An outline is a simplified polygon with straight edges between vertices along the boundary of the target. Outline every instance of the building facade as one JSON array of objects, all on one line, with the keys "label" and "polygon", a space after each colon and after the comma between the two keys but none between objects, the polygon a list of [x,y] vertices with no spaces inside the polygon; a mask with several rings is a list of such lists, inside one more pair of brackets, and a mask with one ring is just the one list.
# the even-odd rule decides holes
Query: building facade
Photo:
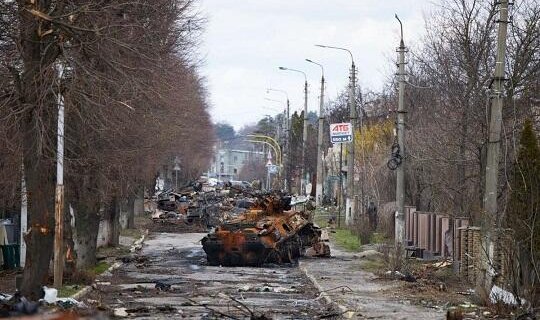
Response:
[{"label": "building facade", "polygon": [[207,176],[215,178],[222,181],[239,180],[238,176],[244,165],[251,161],[264,161],[264,152],[260,151],[232,149],[216,148],[214,154],[212,163]]}]

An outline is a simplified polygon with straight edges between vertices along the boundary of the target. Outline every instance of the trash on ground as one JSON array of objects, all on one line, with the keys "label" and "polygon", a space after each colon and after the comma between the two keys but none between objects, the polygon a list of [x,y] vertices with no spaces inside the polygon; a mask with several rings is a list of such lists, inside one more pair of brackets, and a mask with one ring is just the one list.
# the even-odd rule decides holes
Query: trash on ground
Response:
[{"label": "trash on ground", "polygon": [[129,315],[126,308],[122,307],[120,308],[118,308],[114,309],[113,315],[116,317],[128,317]]},{"label": "trash on ground", "polygon": [[[492,304],[493,303],[502,302],[509,305],[519,305],[518,300],[514,294],[496,285],[494,285],[491,290],[489,297]],[[526,301],[522,299],[521,299],[521,304],[522,304]]]}]

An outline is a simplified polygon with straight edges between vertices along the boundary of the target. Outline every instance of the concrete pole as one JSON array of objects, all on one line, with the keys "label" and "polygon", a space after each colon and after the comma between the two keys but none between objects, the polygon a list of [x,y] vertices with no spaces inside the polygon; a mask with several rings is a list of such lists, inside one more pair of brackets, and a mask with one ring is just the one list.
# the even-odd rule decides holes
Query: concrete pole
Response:
[{"label": "concrete pole", "polygon": [[489,117],[489,127],[486,164],[485,185],[485,191],[483,199],[483,203],[486,214],[484,226],[486,237],[485,249],[487,250],[487,255],[485,263],[486,273],[486,279],[485,284],[488,291],[491,290],[492,282],[492,278],[495,272],[493,269],[493,261],[495,252],[493,234],[493,228],[497,227],[499,222],[498,206],[497,202],[500,146],[502,119],[502,113],[504,92],[504,78],[506,43],[507,33],[509,0],[500,0],[498,35],[497,40],[497,52],[494,76],[492,80],[491,91],[491,105]]},{"label": "concrete pole", "polygon": [[284,173],[285,179],[285,190],[290,193],[290,159],[290,147],[289,149],[290,143],[290,103],[288,97],[286,103],[285,126],[284,149],[284,165],[285,175]]},{"label": "concrete pole", "polygon": [[26,250],[27,246],[23,236],[27,233],[28,219],[28,206],[26,185],[24,165],[22,165],[21,173],[21,205],[20,228],[20,259],[19,263],[20,267],[24,267],[26,259]]},{"label": "concrete pole", "polygon": [[[405,139],[405,114],[404,101],[405,79],[405,55],[406,49],[404,45],[402,27],[401,28],[401,36],[400,45],[397,51],[399,54],[398,73],[399,89],[397,119],[397,136],[400,153],[402,156],[402,161],[396,171],[397,175],[396,182],[396,196],[397,210],[395,214],[395,246],[403,246],[405,239],[405,190],[405,164],[406,160],[404,143]],[[396,19],[401,23],[401,22],[396,14]]]},{"label": "concrete pole", "polygon": [[300,70],[284,67],[279,67],[278,66],[279,70],[291,71],[295,72],[300,73],[304,76],[305,81],[304,88],[304,107],[303,130],[303,135],[302,152],[301,167],[300,186],[299,195],[305,195],[304,178],[305,180],[305,154],[307,135],[308,118],[307,115],[308,91],[308,86],[307,77],[306,73]]},{"label": "concrete pole", "polygon": [[355,149],[354,134],[355,132],[357,116],[356,111],[356,96],[355,92],[356,86],[356,70],[353,55],[351,51],[345,48],[325,45],[317,44],[314,46],[325,48],[340,50],[348,52],[352,61],[349,80],[350,80],[348,101],[349,105],[351,130],[353,135],[353,141],[349,143],[347,159],[347,183],[346,202],[345,206],[346,210],[345,217],[345,222],[348,226],[354,221],[356,213],[355,188],[354,175]]},{"label": "concrete pole", "polygon": [[319,109],[318,130],[317,150],[316,187],[316,206],[322,206],[323,184],[323,162],[322,158],[323,154],[322,146],[323,140],[323,134],[324,112],[324,88],[325,84],[324,73],[324,69],[323,65],[310,59],[305,59],[307,62],[318,65],[321,69],[321,80],[320,103]]},{"label": "concrete pole", "polygon": [[341,219],[343,204],[343,176],[342,172],[343,168],[342,163],[343,147],[343,143],[340,143],[339,166],[339,187],[338,208],[338,228],[341,227]]},{"label": "concrete pole", "polygon": [[355,192],[354,173],[355,151],[355,143],[354,136],[356,125],[357,114],[356,113],[356,101],[355,97],[356,77],[356,68],[353,60],[351,67],[350,76],[349,97],[350,121],[353,137],[353,141],[349,142],[348,146],[347,163],[347,181],[346,204],[346,217],[345,215],[346,224],[349,225],[353,223],[355,219],[355,215],[356,211],[354,198],[356,194]]},{"label": "concrete pole", "polygon": [[323,159],[322,161],[323,153],[322,147],[323,141],[323,135],[324,113],[324,86],[325,84],[324,73],[321,78],[320,106],[319,109],[318,130],[317,151],[317,169],[316,192],[316,206],[322,206],[323,188]]},{"label": "concrete pole", "polygon": [[[58,92],[58,113],[57,144],[57,181],[55,197],[55,224],[54,247],[54,259],[53,263],[54,271],[54,287],[58,289],[62,288],[63,268],[64,261],[63,244],[64,196],[63,173],[64,147],[64,99],[62,93]],[[59,64],[59,79],[61,79],[63,74],[63,66]]]},{"label": "concrete pole", "polygon": [[307,115],[308,110],[307,106],[308,102],[308,84],[306,79],[304,86],[304,107],[303,128],[303,132],[302,155],[302,164],[301,177],[302,181],[301,186],[302,189],[301,194],[306,195],[306,185],[309,183],[306,180],[306,172],[307,174],[306,165],[306,159],[305,157],[307,144],[308,126],[308,113]]},{"label": "concrete pole", "polygon": [[289,160],[290,156],[289,155],[289,138],[290,134],[289,127],[289,98],[287,98],[287,105],[285,109],[283,123],[284,130],[283,139],[283,165],[282,163],[283,169],[283,190],[290,192],[289,179],[289,167],[290,169]]},{"label": "concrete pole", "polygon": [[[284,118],[282,122],[283,131],[282,140],[283,159],[282,166],[284,171],[283,176],[284,176],[283,183],[284,181],[283,187],[285,191],[290,192],[290,166],[289,161],[290,157],[289,142],[290,131],[289,120],[290,106],[289,99],[287,91],[273,88],[267,88],[267,94],[271,91],[278,92],[285,95],[286,99],[286,108],[284,112]],[[271,101],[280,102],[279,100],[267,99]]]}]

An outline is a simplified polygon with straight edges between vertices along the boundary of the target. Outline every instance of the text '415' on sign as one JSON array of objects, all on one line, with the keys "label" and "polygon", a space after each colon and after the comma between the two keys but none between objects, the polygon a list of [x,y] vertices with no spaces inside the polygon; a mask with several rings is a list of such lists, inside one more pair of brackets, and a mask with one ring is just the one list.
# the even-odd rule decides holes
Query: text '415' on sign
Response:
[{"label": "text '415' on sign", "polygon": [[334,143],[350,142],[353,141],[352,128],[350,123],[336,123],[334,124],[330,124],[330,134],[331,142]]}]

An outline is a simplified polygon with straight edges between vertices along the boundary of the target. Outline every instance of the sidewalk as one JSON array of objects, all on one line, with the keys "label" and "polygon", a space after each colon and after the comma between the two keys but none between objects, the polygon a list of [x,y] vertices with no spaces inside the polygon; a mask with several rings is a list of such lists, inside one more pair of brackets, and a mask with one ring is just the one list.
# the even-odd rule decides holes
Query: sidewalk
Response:
[{"label": "sidewalk", "polygon": [[397,289],[399,284],[375,281],[376,277],[373,273],[362,270],[362,265],[368,263],[367,259],[360,257],[359,253],[352,253],[342,250],[330,242],[332,257],[327,259],[304,259],[300,260],[300,266],[312,280],[322,293],[339,306],[342,311],[347,311],[344,316],[351,319],[445,319],[446,314],[442,311],[413,305],[408,301],[400,299],[396,296],[388,294],[393,288]]}]

